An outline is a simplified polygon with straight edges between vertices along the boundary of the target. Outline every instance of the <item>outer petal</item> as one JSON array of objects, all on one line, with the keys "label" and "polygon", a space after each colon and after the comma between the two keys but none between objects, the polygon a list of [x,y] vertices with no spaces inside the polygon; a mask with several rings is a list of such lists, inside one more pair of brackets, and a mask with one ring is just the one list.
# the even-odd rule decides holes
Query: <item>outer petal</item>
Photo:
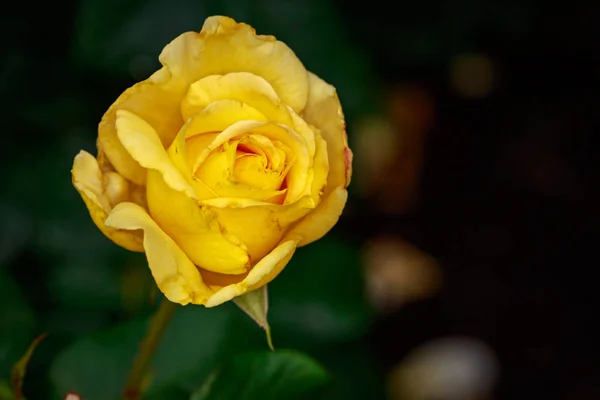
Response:
[{"label": "outer petal", "polygon": [[312,73],[309,73],[310,90],[307,105],[303,113],[305,120],[319,129],[323,138],[327,143],[329,163],[328,191],[331,192],[335,187],[348,187],[351,177],[351,168],[352,154],[348,146],[344,117],[342,110],[335,88],[328,84]]},{"label": "outer petal", "polygon": [[200,207],[194,200],[182,193],[174,190],[167,185],[161,175],[155,171],[148,171],[147,198],[151,216],[161,227],[179,246],[196,265],[204,269],[220,273],[233,275],[240,274],[248,271],[250,267],[249,257],[243,244],[236,236],[221,229],[213,212],[205,207]]},{"label": "outer petal", "polygon": [[129,230],[142,230],[144,234],[143,244],[150,269],[159,288],[170,301],[184,305],[190,303],[203,304],[214,292],[204,284],[198,270],[185,254],[176,244],[152,219],[142,208],[132,203],[122,203],[115,207],[106,221],[106,225],[115,228]]},{"label": "outer petal", "polygon": [[337,222],[345,206],[347,199],[347,192],[345,188],[350,184],[352,168],[352,153],[348,146],[343,113],[334,87],[326,83],[313,74],[309,72],[310,91],[307,106],[303,114],[306,120],[320,129],[321,134],[327,144],[329,167],[329,173],[321,202],[314,211],[292,228],[284,238],[289,239],[297,239],[300,247],[319,239],[327,233]]},{"label": "outer petal", "polygon": [[167,67],[163,67],[148,79],[137,84],[126,90],[111,106],[103,116],[98,129],[99,141],[108,158],[118,172],[136,184],[143,184],[145,180],[145,171],[127,152],[118,138],[115,125],[117,110],[127,110],[133,112],[149,123],[157,133],[164,146],[168,147],[183,123],[179,110],[180,102],[187,90],[187,84],[181,79],[172,76]]},{"label": "outer petal", "polygon": [[205,302],[206,307],[213,307],[221,304],[245,293],[251,291],[267,284],[279,274],[287,264],[292,257],[297,246],[295,241],[291,240],[282,243],[266,256],[258,262],[242,282],[229,285],[221,288]]},{"label": "outer petal", "polygon": [[329,171],[329,161],[327,151],[327,143],[318,133],[315,138],[316,149],[312,167],[314,171],[314,177],[310,194],[317,202],[324,192],[327,182]]},{"label": "outer petal", "polygon": [[284,240],[297,240],[299,247],[310,243],[319,239],[332,229],[339,219],[347,200],[347,193],[346,189],[340,187],[335,189],[332,193],[323,198],[321,202],[314,211],[309,214],[296,225],[295,224],[285,236]]},{"label": "outer petal", "polygon": [[307,73],[303,65],[288,46],[271,36],[257,36],[255,30],[246,24],[239,24],[230,18],[218,16],[207,18],[200,34],[192,32],[182,34],[164,49],[159,58],[163,64],[168,66],[172,74],[183,77],[189,84],[208,75],[221,75],[233,72],[249,72],[264,78],[271,84],[283,102],[290,105],[295,111],[300,112],[306,104],[308,89]]},{"label": "outer petal", "polygon": [[143,251],[141,232],[133,232],[116,229],[105,226],[105,221],[109,212],[112,208],[113,201],[124,200],[129,197],[129,190],[127,182],[124,178],[115,173],[108,173],[103,175],[96,159],[90,154],[82,150],[75,158],[72,170],[72,182],[84,201],[96,226],[110,239],[118,245],[132,251]]}]

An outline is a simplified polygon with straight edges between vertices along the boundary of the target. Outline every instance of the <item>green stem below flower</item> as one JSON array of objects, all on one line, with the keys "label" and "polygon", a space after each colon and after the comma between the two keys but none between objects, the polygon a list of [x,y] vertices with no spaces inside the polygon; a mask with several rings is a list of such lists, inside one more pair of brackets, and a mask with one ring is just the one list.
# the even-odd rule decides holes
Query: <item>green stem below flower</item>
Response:
[{"label": "green stem below flower", "polygon": [[151,360],[165,330],[178,306],[178,305],[165,299],[161,303],[158,309],[152,318],[146,335],[141,344],[139,352],[136,357],[132,368],[127,379],[123,395],[125,400],[137,400],[141,398],[143,387]]}]

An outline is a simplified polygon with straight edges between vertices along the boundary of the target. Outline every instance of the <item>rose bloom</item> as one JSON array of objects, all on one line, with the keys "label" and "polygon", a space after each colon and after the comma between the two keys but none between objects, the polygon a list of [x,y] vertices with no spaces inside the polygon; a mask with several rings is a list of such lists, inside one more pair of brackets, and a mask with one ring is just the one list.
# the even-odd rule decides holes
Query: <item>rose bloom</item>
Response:
[{"label": "rose bloom", "polygon": [[151,272],[159,288],[170,301],[185,305],[191,303],[212,307],[267,284],[281,272],[297,248],[321,238],[335,225],[345,205],[351,174],[352,153],[348,147],[343,113],[334,87],[307,71],[289,47],[271,36],[257,35],[251,27],[226,17],[216,16],[207,19],[200,33],[186,32],[165,47],[159,58],[163,67],[148,78],[126,90],[105,113],[98,127],[97,158],[82,150],[75,158],[72,173],[73,183],[87,206],[94,222],[105,235],[117,244],[132,251],[145,252]]}]

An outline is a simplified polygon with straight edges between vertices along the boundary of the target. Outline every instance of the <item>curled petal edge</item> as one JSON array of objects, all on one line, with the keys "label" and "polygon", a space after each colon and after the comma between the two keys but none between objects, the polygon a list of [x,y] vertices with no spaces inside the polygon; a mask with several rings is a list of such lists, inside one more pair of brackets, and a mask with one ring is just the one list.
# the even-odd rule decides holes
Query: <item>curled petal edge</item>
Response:
[{"label": "curled petal edge", "polygon": [[90,154],[84,151],[80,151],[80,153],[75,157],[72,172],[72,182],[75,188],[79,193],[87,208],[94,223],[102,233],[116,244],[128,250],[138,252],[143,252],[142,237],[140,232],[134,232],[112,228],[105,225],[105,221],[110,211],[110,203],[103,192],[102,173],[96,159]]}]

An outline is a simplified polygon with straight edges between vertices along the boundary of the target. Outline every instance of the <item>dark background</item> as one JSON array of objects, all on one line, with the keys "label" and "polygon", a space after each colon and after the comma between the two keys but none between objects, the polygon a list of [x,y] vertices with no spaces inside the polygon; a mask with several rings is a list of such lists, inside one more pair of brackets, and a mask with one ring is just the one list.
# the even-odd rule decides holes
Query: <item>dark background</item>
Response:
[{"label": "dark background", "polygon": [[[598,47],[600,7],[593,4],[477,1],[357,2],[314,0],[297,1],[89,0],[39,3],[17,2],[3,12],[0,72],[3,124],[0,170],[0,382],[37,334],[49,332],[31,360],[24,390],[29,400],[61,398],[68,390],[78,390],[87,399],[109,399],[118,390],[153,307],[149,299],[155,290],[143,257],[118,248],[96,230],[70,180],[71,161],[80,148],[95,153],[96,126],[104,112],[123,90],[154,72],[161,48],[181,32],[199,29],[207,15],[229,15],[287,43],[311,71],[336,86],[346,114],[351,145],[356,155],[350,202],[338,226],[324,239],[299,251],[283,274],[270,287],[270,316],[275,346],[305,350],[331,372],[332,382],[321,396],[325,399],[360,399],[383,398],[415,400],[552,399],[586,400],[600,398],[595,298],[596,234],[598,223]],[[232,304],[210,310],[189,306],[179,311],[154,363],[158,373],[151,394],[156,399],[184,399],[221,360],[246,350],[265,347],[263,333]],[[423,359],[417,351],[437,339],[445,339],[451,355],[432,347]],[[463,364],[470,365],[460,377],[452,374]]]}]

